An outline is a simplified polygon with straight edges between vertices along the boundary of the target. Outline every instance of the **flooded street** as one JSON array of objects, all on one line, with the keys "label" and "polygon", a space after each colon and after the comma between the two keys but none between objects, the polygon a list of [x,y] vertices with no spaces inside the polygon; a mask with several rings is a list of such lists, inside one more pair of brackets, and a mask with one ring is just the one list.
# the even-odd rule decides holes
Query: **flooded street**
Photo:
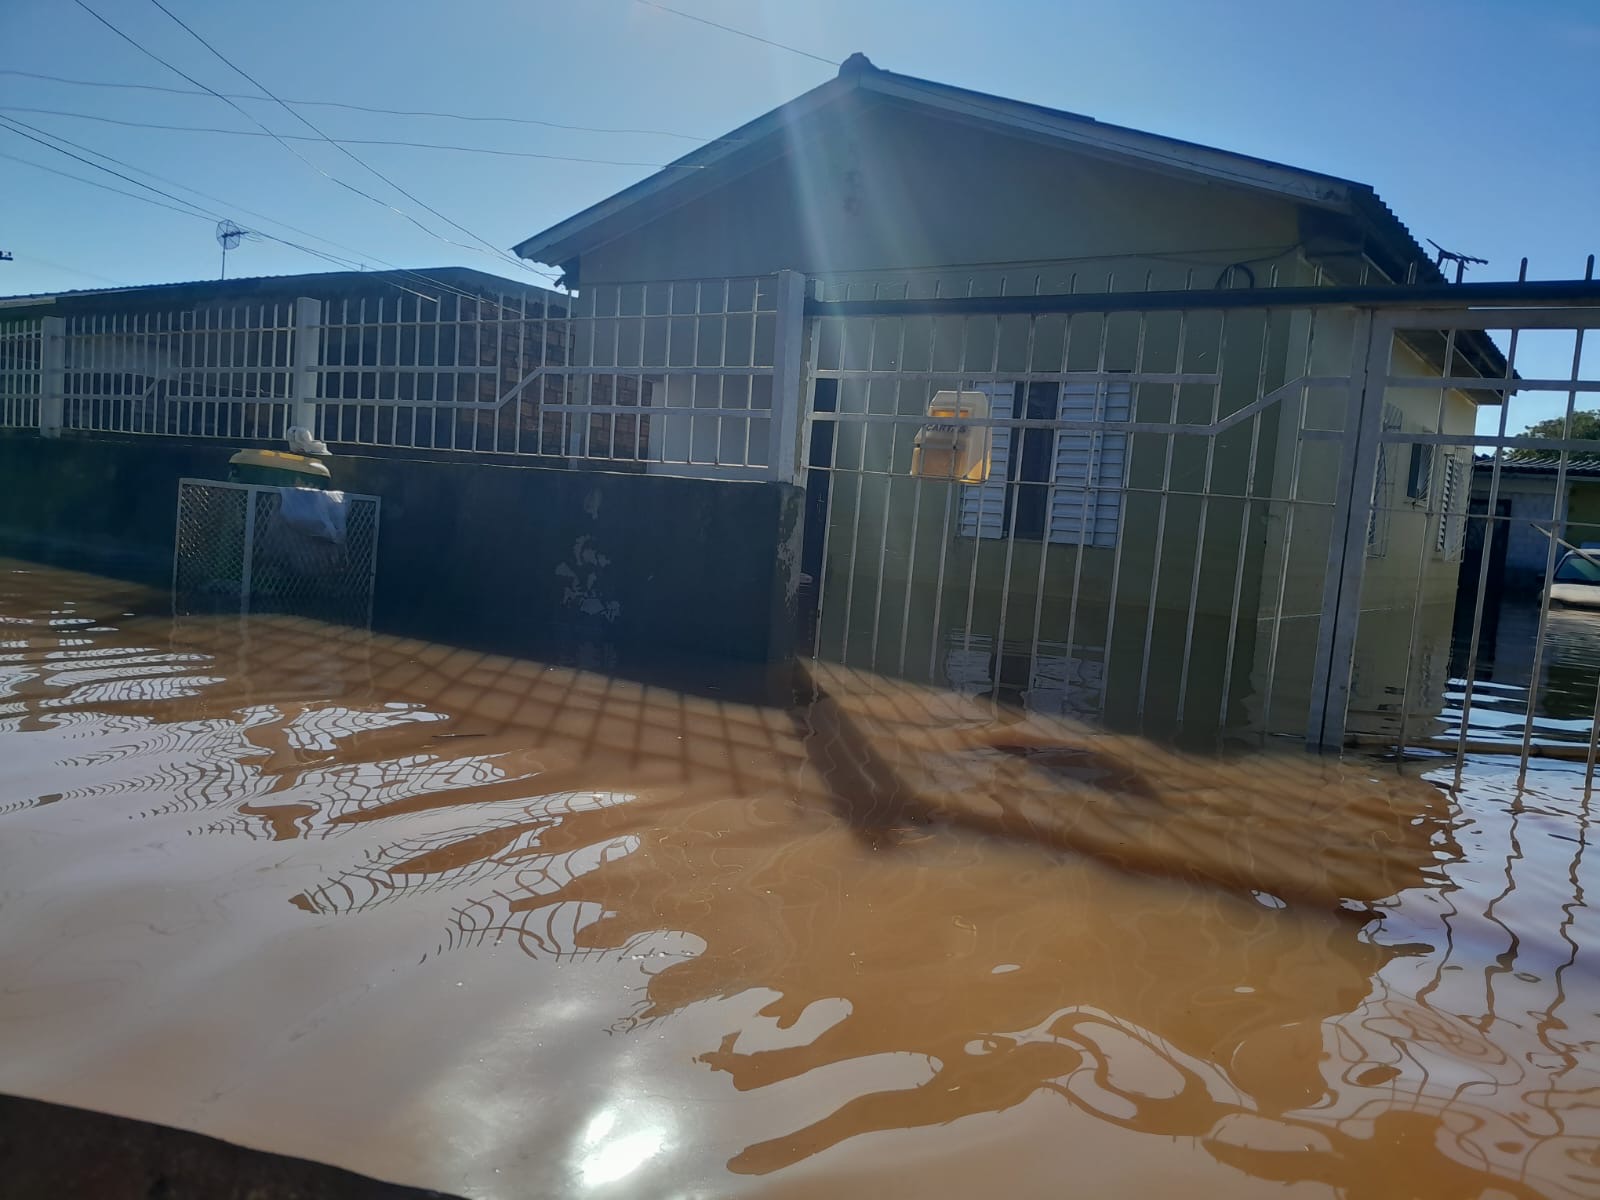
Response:
[{"label": "flooded street", "polygon": [[0,1091],[129,1115],[464,1196],[1013,1196],[1574,1197],[1600,1193],[1600,923],[1584,898],[1595,886],[1581,763],[1537,763],[1519,790],[1515,765],[1477,757],[1451,793],[1454,771],[1280,754],[1217,760],[819,664],[796,681],[794,704],[750,705],[574,670],[277,617],[171,618],[164,595],[101,579],[0,560]]},{"label": "flooded street", "polygon": [[1460,735],[1462,710],[1467,696],[1468,665],[1472,666],[1471,712],[1466,726],[1469,740],[1476,743],[1521,744],[1530,703],[1534,717],[1530,743],[1547,750],[1568,750],[1567,758],[1584,759],[1597,712],[1597,691],[1600,687],[1600,609],[1552,605],[1546,615],[1544,637],[1540,639],[1540,606],[1537,597],[1517,597],[1486,606],[1476,661],[1472,660],[1470,606],[1462,605],[1450,647],[1450,681],[1445,693],[1444,734],[1451,739]]}]

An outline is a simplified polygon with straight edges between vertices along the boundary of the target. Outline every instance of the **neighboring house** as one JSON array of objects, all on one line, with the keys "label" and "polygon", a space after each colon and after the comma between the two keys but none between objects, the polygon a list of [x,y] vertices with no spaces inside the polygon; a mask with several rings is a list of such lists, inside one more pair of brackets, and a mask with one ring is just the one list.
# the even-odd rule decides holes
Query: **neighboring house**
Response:
[{"label": "neighboring house", "polygon": [[[503,415],[491,409],[452,413],[447,419],[409,406],[466,401],[493,402],[541,361],[563,361],[564,347],[530,345],[525,330],[535,327],[545,339],[562,336],[560,321],[537,321],[566,314],[567,296],[469,268],[441,267],[367,272],[331,272],[187,282],[0,298],[0,333],[49,317],[64,318],[69,333],[65,383],[69,428],[274,440],[282,436],[283,411],[271,403],[289,396],[294,365],[291,335],[308,315],[318,327],[319,397],[374,404],[327,406],[320,431],[327,440],[404,445],[470,445],[475,430],[491,428]],[[560,425],[543,414],[529,420],[533,437],[560,441]],[[34,363],[0,363],[0,374],[39,367]],[[258,408],[201,401],[262,401]],[[299,310],[301,298],[317,302],[309,314]],[[26,345],[0,338],[0,347]]]},{"label": "neighboring house", "polygon": [[[820,300],[1444,282],[1428,255],[1370,186],[1100,122],[1091,118],[880,70],[853,54],[834,79],[698,149],[660,172],[521,242],[518,254],[555,267],[597,311],[626,313],[639,284],[802,272]],[[1345,390],[1299,396],[1289,419],[1274,407],[1253,438],[1168,439],[1136,433],[1078,437],[1069,430],[997,430],[989,482],[957,487],[958,517],[940,517],[949,500],[938,487],[894,487],[908,473],[909,437],[870,436],[841,419],[813,443],[807,502],[806,574],[823,579],[823,650],[871,666],[986,691],[1000,684],[1090,707],[1215,725],[1218,710],[1279,729],[1303,720],[1326,572],[1338,443],[1305,441],[1302,428],[1340,429]],[[1099,380],[1040,385],[998,348],[982,382],[968,383],[959,364],[940,382],[900,364],[937,358],[907,319],[898,358],[853,335],[848,318],[812,326],[811,402],[818,412],[880,411],[881,394],[901,417],[923,412],[936,388],[982,390],[993,415],[1044,420],[1170,420],[1178,390],[1117,381],[1130,370],[1197,370],[1175,321],[1133,328],[1110,318],[1097,355],[1063,354]],[[1468,454],[1441,448],[1413,466],[1404,445],[1383,449],[1362,605],[1378,614],[1415,609],[1418,596],[1446,635],[1459,566]],[[1355,317],[1276,313],[1229,337],[1215,401],[1223,417],[1292,379],[1351,374]],[[1390,388],[1385,429],[1470,434],[1486,393]],[[1437,377],[1446,371],[1444,339],[1404,336],[1391,364],[1396,375]],[[1505,363],[1487,337],[1466,333],[1454,342],[1450,376],[1502,375]],[[1378,707],[1391,691],[1395,646],[1374,620],[1381,667],[1357,683]],[[832,439],[850,435],[850,470],[841,475]],[[1408,628],[1397,634],[1403,675]]]},{"label": "neighboring house", "polygon": [[[1510,453],[1501,460],[1494,510],[1496,537],[1491,570],[1499,570],[1500,578],[1490,583],[1513,592],[1536,591],[1542,587],[1550,564],[1550,538],[1553,533],[1575,546],[1600,541],[1600,455],[1589,457],[1571,456],[1567,463],[1562,491],[1558,496],[1557,485],[1562,476],[1559,456],[1552,453],[1528,453],[1520,457]],[[1472,477],[1471,510],[1474,515],[1488,515],[1491,489],[1495,487],[1492,457],[1479,456]],[[1557,545],[1553,561],[1558,561],[1567,547]]]}]

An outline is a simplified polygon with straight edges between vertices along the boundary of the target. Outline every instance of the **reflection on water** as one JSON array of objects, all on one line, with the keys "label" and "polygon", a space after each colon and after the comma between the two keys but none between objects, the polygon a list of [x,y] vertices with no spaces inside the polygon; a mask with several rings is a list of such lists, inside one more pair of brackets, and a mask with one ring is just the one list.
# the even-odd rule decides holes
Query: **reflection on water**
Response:
[{"label": "reflection on water", "polygon": [[[1552,606],[1547,613],[1542,643],[1539,634],[1540,605],[1537,597],[1510,597],[1486,603],[1475,664],[1471,660],[1471,604],[1461,605],[1450,653],[1450,683],[1446,693],[1444,737],[1459,737],[1471,663],[1471,710],[1467,722],[1469,741],[1521,744],[1526,726],[1531,720],[1533,745],[1548,748],[1572,748],[1581,759],[1593,733],[1600,682],[1600,610]],[[1537,658],[1538,679],[1532,678]]]},{"label": "reflection on water", "polygon": [[1064,1177],[1095,1195],[1579,1196],[1600,1189],[1600,1027],[1586,805],[1569,769],[1537,770],[1527,791],[1489,761],[1475,763],[1460,794],[1386,766],[1288,756],[1198,758],[1054,717],[821,666],[798,680],[794,704],[757,708],[586,673],[274,618],[164,619],[156,596],[67,572],[7,570],[0,591],[0,1088],[121,1111],[469,1195],[974,1194],[1058,1195]]}]

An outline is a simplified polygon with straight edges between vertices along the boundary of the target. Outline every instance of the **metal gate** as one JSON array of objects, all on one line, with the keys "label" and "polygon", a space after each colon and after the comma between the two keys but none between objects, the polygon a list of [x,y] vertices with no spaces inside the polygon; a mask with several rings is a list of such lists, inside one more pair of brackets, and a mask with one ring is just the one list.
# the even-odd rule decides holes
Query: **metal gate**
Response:
[{"label": "metal gate", "polygon": [[[1523,435],[1509,400],[1557,396],[1574,413],[1577,397],[1600,386],[1580,376],[1582,332],[1600,320],[1600,294],[1588,286],[1582,306],[1550,300],[1572,292],[1540,284],[1485,289],[1315,289],[942,299],[819,299],[808,302],[807,397],[802,466],[807,492],[803,650],[816,658],[1200,744],[1284,736],[1327,747],[1378,742],[1403,751],[1454,737],[1453,753],[1474,750],[1473,692],[1494,556],[1480,551],[1504,531],[1472,509],[1474,480],[1538,453],[1552,454],[1561,481],[1584,444],[1572,438]],[[1522,370],[1530,331],[1566,331],[1569,358],[1557,369]],[[1548,577],[1560,561],[1565,501],[1546,512]],[[1538,753],[1538,684],[1528,691],[1521,753]],[[1476,537],[1476,588],[1463,588],[1463,560]],[[1571,735],[1593,757],[1593,711]],[[1547,588],[1533,634],[1543,647],[1549,626]]]},{"label": "metal gate", "polygon": [[[1594,780],[1600,701],[1600,440],[1578,436],[1577,417],[1600,408],[1600,377],[1584,359],[1585,335],[1600,326],[1600,305],[1505,306],[1437,306],[1377,315],[1367,370],[1369,401],[1351,454],[1352,468],[1351,502],[1336,599],[1331,598],[1330,647],[1330,675],[1324,743],[1374,745],[1398,754],[1445,753],[1461,762],[1474,753],[1514,754],[1524,774],[1533,758],[1583,763],[1586,787]],[[1407,346],[1427,341],[1441,347],[1448,368],[1443,379],[1420,374],[1404,362]],[[1467,434],[1453,427],[1444,411],[1451,395],[1472,399],[1479,417]],[[1473,370],[1472,347],[1505,347],[1498,379]],[[1434,404],[1417,423],[1395,419],[1398,396]],[[1386,674],[1371,669],[1377,661],[1392,664]]]},{"label": "metal gate", "polygon": [[[292,613],[357,625],[370,624],[380,511],[379,497],[186,478],[179,482],[173,573],[173,599],[177,613],[219,611]],[[287,501],[311,503],[324,511],[309,513],[317,528],[285,509]]]}]

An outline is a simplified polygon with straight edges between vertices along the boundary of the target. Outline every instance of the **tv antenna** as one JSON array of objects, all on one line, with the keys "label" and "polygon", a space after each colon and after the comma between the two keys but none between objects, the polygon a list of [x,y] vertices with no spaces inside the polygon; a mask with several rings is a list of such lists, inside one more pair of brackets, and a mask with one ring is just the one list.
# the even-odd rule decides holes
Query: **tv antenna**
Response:
[{"label": "tv antenna", "polygon": [[1460,253],[1447,250],[1431,239],[1425,239],[1437,250],[1436,265],[1442,270],[1446,261],[1455,263],[1455,283],[1462,283],[1465,270],[1469,264],[1488,265],[1488,260]]},{"label": "tv antenna", "polygon": [[218,221],[215,232],[216,239],[222,249],[220,279],[226,279],[226,264],[228,252],[238,246],[241,241],[255,236],[252,232],[227,219]]}]

